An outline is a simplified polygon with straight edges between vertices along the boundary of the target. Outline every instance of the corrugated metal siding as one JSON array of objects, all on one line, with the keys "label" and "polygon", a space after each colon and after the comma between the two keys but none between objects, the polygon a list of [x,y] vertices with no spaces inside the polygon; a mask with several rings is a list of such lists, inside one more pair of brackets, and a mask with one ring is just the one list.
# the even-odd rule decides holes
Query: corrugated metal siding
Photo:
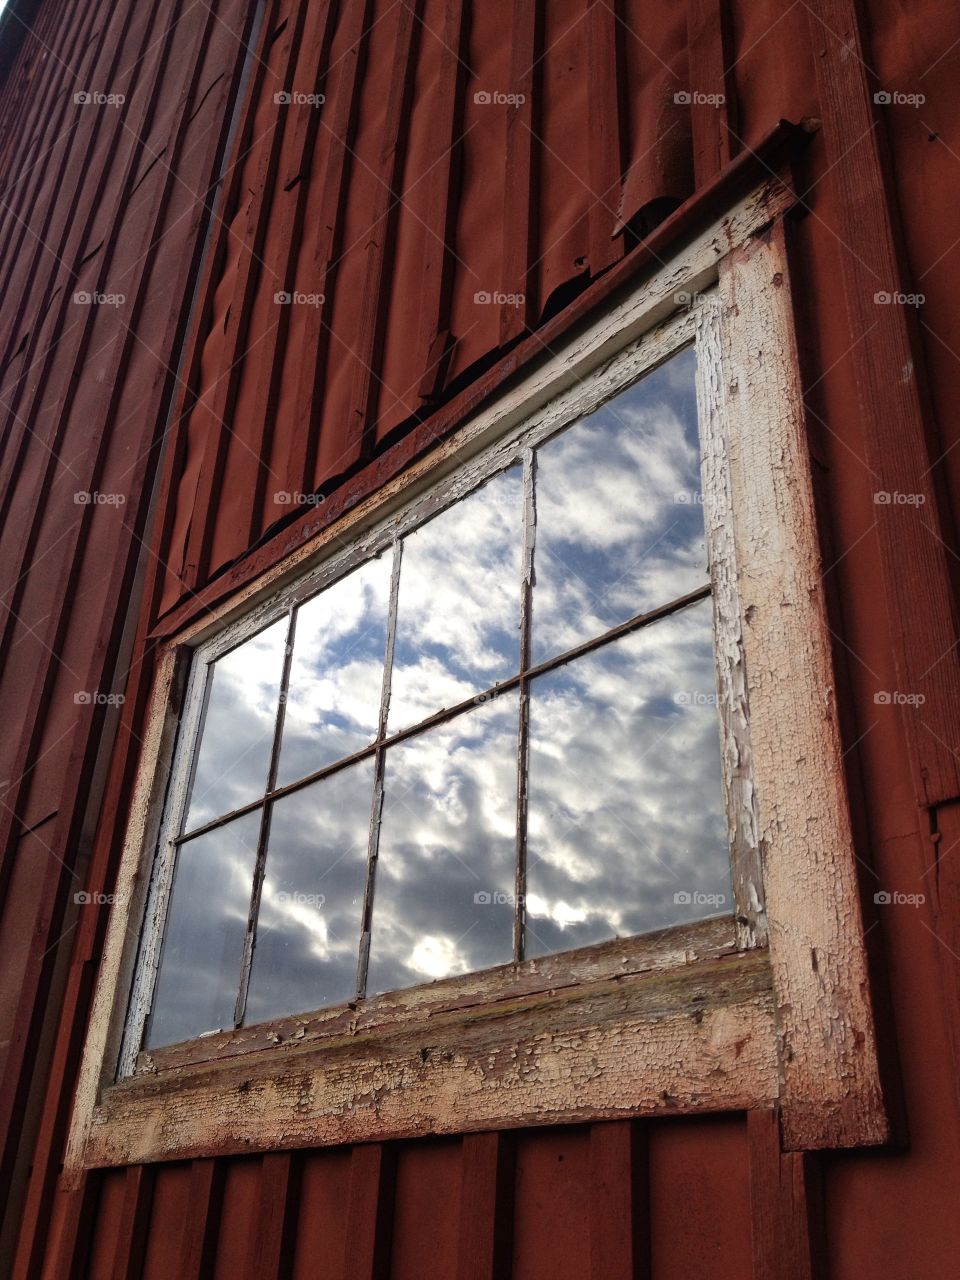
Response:
[{"label": "corrugated metal siding", "polygon": [[[875,133],[892,150],[886,205],[902,229],[903,279],[928,295],[916,335],[931,438],[953,508],[960,502],[956,207],[960,137],[953,89],[960,63],[955,6],[870,4],[864,70],[850,51],[855,24],[852,4],[708,1],[507,3],[267,0],[260,57],[201,297],[160,509],[151,611],[138,613],[133,568],[169,372],[190,286],[202,196],[225,125],[247,4],[66,5],[47,0],[6,76],[0,101],[2,427],[0,568],[4,587],[3,738],[5,897],[0,924],[6,1176],[21,1136],[33,1153],[16,1275],[573,1276],[952,1277],[958,1245],[954,1190],[960,1180],[960,886],[956,803],[919,816],[901,722],[873,700],[896,683],[865,443],[884,407],[864,403],[856,356],[881,330],[853,331],[841,281],[857,246],[839,177],[861,172]],[[777,118],[823,117],[837,162],[818,138],[802,174],[809,214],[797,233],[814,455],[831,558],[839,655],[849,653],[841,701],[867,884],[928,892],[924,910],[884,913],[870,937],[883,940],[911,1138],[909,1153],[781,1157],[773,1116],[605,1125],[113,1170],[92,1175],[79,1193],[53,1192],[105,912],[67,913],[77,871],[93,858],[87,885],[110,888],[151,669],[145,635],[159,615],[244,553],[285,511],[271,495],[326,483],[382,450],[441,402],[541,318],[552,296],[603,271],[631,242],[610,232],[654,201],[684,199],[727,155],[757,143]],[[76,690],[112,688],[123,627],[138,619],[131,676],[95,839],[86,801],[95,788],[105,712],[73,703]],[[834,106],[819,99],[817,74],[927,95],[924,110],[886,112],[863,137],[841,137]],[[728,144],[709,116],[676,109],[674,87],[727,92]],[[142,302],[75,316],[66,293],[96,284]],[[125,116],[75,108],[73,91],[129,84]],[[74,507],[72,493],[92,486],[127,497],[125,506]],[[323,111],[274,104],[279,89],[326,93]],[[272,303],[279,288],[327,294],[324,310]],[[478,91],[524,92],[519,110],[475,102]],[[475,292],[525,293],[522,308],[474,304]],[[919,612],[929,603],[923,581],[910,581]],[[880,199],[865,180],[864,212]]]}]

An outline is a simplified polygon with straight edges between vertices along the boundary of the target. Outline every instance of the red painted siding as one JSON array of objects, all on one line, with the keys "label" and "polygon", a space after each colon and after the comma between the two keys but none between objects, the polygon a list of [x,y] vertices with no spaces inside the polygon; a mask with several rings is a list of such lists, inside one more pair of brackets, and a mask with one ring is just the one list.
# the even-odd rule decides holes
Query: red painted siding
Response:
[{"label": "red painted siding", "polygon": [[[719,0],[523,0],[267,1],[203,268],[200,263],[209,203],[237,93],[253,6],[234,0],[69,5],[43,0],[0,88],[0,591],[0,683],[5,731],[0,742],[0,1200],[8,1205],[0,1258],[19,1275],[472,1276],[953,1277],[959,1241],[954,1205],[960,1174],[960,883],[952,556],[960,488],[957,198],[959,26],[955,5],[812,0],[810,5]],[[867,901],[879,887],[926,894],[922,908],[880,911],[869,935],[891,1014],[887,1040],[901,1067],[910,1146],[901,1152],[782,1157],[770,1115],[590,1126],[105,1171],[78,1193],[57,1192],[58,1166],[105,920],[103,911],[73,909],[73,892],[112,885],[151,670],[149,632],[172,625],[302,540],[325,510],[344,509],[448,430],[498,358],[533,350],[572,314],[563,304],[626,256],[667,209],[703,191],[725,159],[749,153],[781,118],[822,122],[799,167],[806,217],[793,228],[811,435],[843,687],[841,708]],[[873,500],[896,470],[932,473],[942,502],[922,513],[926,532]],[[918,731],[875,694],[934,669],[935,689]],[[320,516],[299,514],[274,495],[323,487],[331,496]],[[871,304],[876,290],[924,293],[917,315]],[[727,95],[719,116],[673,101],[679,89]],[[123,109],[82,107],[75,92],[124,92]],[[277,104],[278,91],[325,94],[322,110]],[[878,88],[926,97],[919,106],[874,107]],[[74,292],[123,293],[120,307],[81,307]],[[277,291],[324,294],[323,307],[276,305]],[[121,711],[74,698],[96,689],[126,694]],[[123,504],[75,504],[75,493],[121,494]],[[525,295],[520,305],[476,302],[495,292]],[[514,105],[477,100],[496,92],[525,96]],[[160,475],[153,529],[147,499]]]}]

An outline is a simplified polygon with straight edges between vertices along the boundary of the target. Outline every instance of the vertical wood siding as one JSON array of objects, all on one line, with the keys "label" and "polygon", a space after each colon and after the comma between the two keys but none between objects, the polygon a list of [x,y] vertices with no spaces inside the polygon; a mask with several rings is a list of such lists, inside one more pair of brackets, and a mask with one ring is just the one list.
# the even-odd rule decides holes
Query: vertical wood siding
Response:
[{"label": "vertical wood siding", "polygon": [[[244,93],[237,93],[255,6],[245,0],[40,1],[27,34],[0,71],[0,827],[0,1203],[7,1204],[0,1259],[17,1277],[569,1277],[952,1278],[959,1244],[954,1199],[960,1176],[960,849],[954,521],[960,498],[960,347],[956,83],[960,29],[951,5],[777,0],[265,0]],[[877,889],[924,894],[921,908],[878,908],[869,931],[879,992],[889,997],[888,1040],[902,1067],[910,1149],[868,1156],[782,1156],[775,1114],[584,1126],[97,1171],[69,1193],[56,1180],[107,909],[75,905],[75,892],[111,888],[152,669],[150,637],[281,542],[303,536],[291,495],[320,488],[344,505],[389,475],[395,447],[428,448],[457,393],[481,394],[483,373],[521,341],[545,341],[545,324],[733,158],[753,148],[779,118],[823,122],[797,174],[805,216],[790,231],[813,456],[841,678],[840,707],[867,909]],[[877,693],[920,684],[929,700],[921,716],[878,702]],[[874,292],[899,288],[927,296],[916,314],[874,307]],[[205,255],[206,214],[236,104],[236,127]],[[919,485],[924,507],[878,507],[877,490]],[[876,108],[877,89],[924,94],[921,107]],[[122,107],[86,107],[75,93],[122,92]],[[76,292],[125,295],[118,307],[75,304]],[[75,698],[96,691],[124,694],[122,707]],[[322,304],[275,302],[276,293],[323,295]],[[723,96],[715,107],[676,98],[688,92]],[[75,503],[89,491],[122,496],[123,502]],[[148,528],[148,498],[157,480],[155,528]]]}]

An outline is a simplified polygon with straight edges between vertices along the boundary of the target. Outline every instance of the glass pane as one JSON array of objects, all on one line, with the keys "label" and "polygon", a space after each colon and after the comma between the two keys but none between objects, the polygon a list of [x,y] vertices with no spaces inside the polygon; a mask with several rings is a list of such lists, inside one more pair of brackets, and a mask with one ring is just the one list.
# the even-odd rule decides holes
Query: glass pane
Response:
[{"label": "glass pane", "polygon": [[247,1024],[340,1003],[355,996],[373,778],[372,757],[273,803],[267,856],[245,1019]]},{"label": "glass pane", "polygon": [[240,981],[244,937],[249,913],[260,820],[259,809],[180,846],[160,965],[146,1041],[147,1048],[188,1040],[208,1031],[232,1027]]},{"label": "glass pane", "polygon": [[387,750],[384,808],[374,902],[368,995],[507,962],[512,958],[513,904],[515,849],[518,697],[514,691]]},{"label": "glass pane", "polygon": [[447,706],[451,706],[517,672],[519,665],[519,614],[523,492],[521,467],[512,467],[404,539],[389,721],[391,731],[402,729]]},{"label": "glass pane", "polygon": [[210,690],[194,776],[185,830],[189,831],[262,796],[266,789],[275,725],[288,622],[286,616],[219,659],[212,665]]},{"label": "glass pane", "polygon": [[366,563],[300,607],[297,614],[294,647],[284,719],[278,783],[285,786],[363,747],[377,737],[385,647],[391,566],[389,555]]},{"label": "glass pane", "polygon": [[534,956],[643,932],[731,910],[730,869],[721,788],[721,768],[712,645],[711,603],[708,599],[531,682],[526,954]]},{"label": "glass pane", "polygon": [[694,351],[688,348],[589,416],[540,447],[537,456],[536,483],[537,524],[532,645],[534,663],[543,661],[600,634],[640,612],[675,599],[707,581],[700,479]]}]

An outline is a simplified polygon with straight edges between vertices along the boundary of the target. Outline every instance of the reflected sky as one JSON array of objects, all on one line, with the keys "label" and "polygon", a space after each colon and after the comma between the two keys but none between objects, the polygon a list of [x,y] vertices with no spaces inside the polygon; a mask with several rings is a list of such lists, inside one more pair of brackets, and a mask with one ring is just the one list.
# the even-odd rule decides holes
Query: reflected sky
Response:
[{"label": "reflected sky", "polygon": [[208,1031],[233,1027],[240,978],[244,938],[249,912],[260,820],[258,810],[180,846],[160,965],[146,1041],[149,1048],[193,1038]]},{"label": "reflected sky", "polygon": [[368,995],[503,963],[511,960],[515,850],[518,696],[505,693],[473,710],[388,750],[382,827],[374,904]]},{"label": "reflected sky", "polygon": [[451,706],[517,672],[519,661],[519,615],[523,496],[522,469],[517,465],[497,477],[404,539],[389,721],[391,732],[410,726],[433,712]]},{"label": "reflected sky", "polygon": [[692,348],[680,353],[608,403],[538,449],[536,477],[537,526],[533,604],[533,662],[543,661],[603,632],[638,613],[677,598],[707,581],[702,508],[699,501],[700,459],[695,390],[695,356]]},{"label": "reflected sky", "polygon": [[279,765],[278,786],[288,784],[362,748],[376,738],[381,695],[392,556],[386,554],[375,560],[369,561],[304,604],[298,610]]},{"label": "reflected sky", "polygon": [[[705,600],[530,682],[526,951],[531,957],[666,927],[732,910],[728,843],[722,800],[710,602]],[[536,664],[707,583],[692,350],[687,350],[537,449],[532,659]],[[515,690],[474,706],[453,720],[388,748],[367,989],[370,995],[508,962],[512,956],[516,830],[518,695]],[[403,538],[388,733],[399,732],[518,673],[520,584],[523,541],[523,479],[517,464]],[[354,998],[374,772],[373,757],[274,802],[245,1020],[248,1025]],[[299,606],[277,780],[284,787],[372,743],[378,733],[393,555],[387,551]],[[259,811],[181,846],[147,1044],[152,1048],[233,1024],[260,817]],[[265,794],[288,626],[286,616],[214,663],[186,826],[189,831]]]},{"label": "reflected sky", "polygon": [[367,759],[273,803],[268,847],[245,1020],[247,1024],[344,1002],[354,997],[367,858],[368,833],[373,780],[373,759]]},{"label": "reflected sky", "polygon": [[191,830],[262,796],[267,784],[288,624],[286,616],[216,661],[212,670],[212,681],[202,733],[185,828]]},{"label": "reflected sky", "polygon": [[711,603],[708,599],[531,682],[526,954],[533,956],[640,933],[732,909],[728,847],[721,791],[719,730],[712,649]]}]

